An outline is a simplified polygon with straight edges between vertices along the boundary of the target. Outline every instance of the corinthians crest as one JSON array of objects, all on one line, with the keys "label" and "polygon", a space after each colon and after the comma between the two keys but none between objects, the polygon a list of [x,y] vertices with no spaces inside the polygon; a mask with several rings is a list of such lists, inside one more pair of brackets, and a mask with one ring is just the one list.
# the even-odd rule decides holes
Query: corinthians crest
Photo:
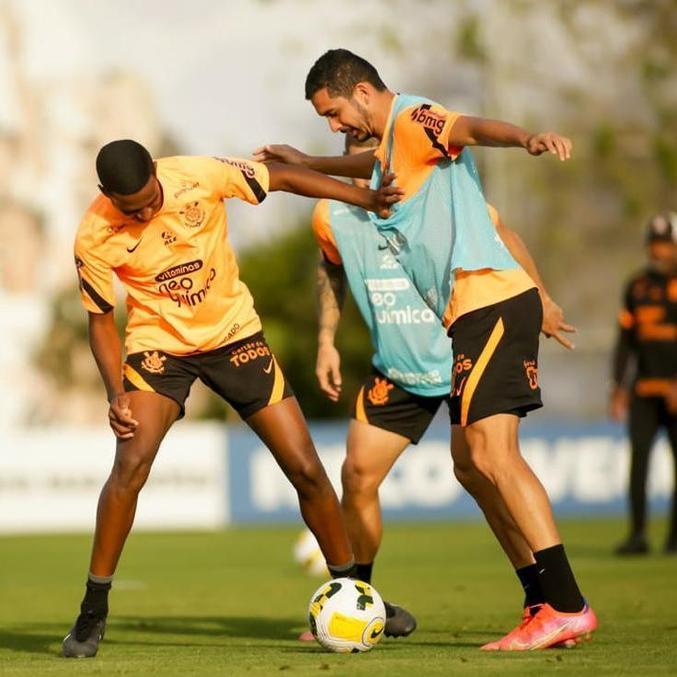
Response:
[{"label": "corinthians crest", "polygon": [[201,226],[205,218],[205,210],[200,206],[198,201],[194,201],[186,204],[183,209],[179,212],[183,219],[184,225],[191,228],[196,228]]},{"label": "corinthians crest", "polygon": [[368,390],[367,395],[368,398],[371,403],[376,406],[383,405],[388,402],[390,395],[389,391],[393,389],[395,385],[388,383],[387,379],[381,379],[376,376],[373,387]]},{"label": "corinthians crest", "polygon": [[161,374],[165,371],[165,366],[164,364],[167,359],[166,355],[160,355],[157,350],[152,352],[145,351],[143,360],[141,363],[141,367],[148,372],[154,374]]}]

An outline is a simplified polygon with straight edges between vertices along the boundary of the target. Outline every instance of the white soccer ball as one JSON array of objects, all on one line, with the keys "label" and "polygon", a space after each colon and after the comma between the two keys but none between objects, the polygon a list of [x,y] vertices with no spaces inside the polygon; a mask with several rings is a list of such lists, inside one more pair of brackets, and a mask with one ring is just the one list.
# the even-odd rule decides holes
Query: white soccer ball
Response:
[{"label": "white soccer ball", "polygon": [[311,631],[318,642],[325,648],[333,652],[345,653],[352,652],[363,652],[372,649],[380,640],[383,634],[386,618],[384,603],[378,592],[369,584],[350,578],[338,578],[325,583],[319,587],[312,596],[309,605],[309,622]]},{"label": "white soccer ball", "polygon": [[324,556],[314,535],[309,529],[306,529],[299,534],[294,544],[293,551],[294,561],[300,565],[306,574],[313,576],[321,576],[325,577],[329,575]]}]

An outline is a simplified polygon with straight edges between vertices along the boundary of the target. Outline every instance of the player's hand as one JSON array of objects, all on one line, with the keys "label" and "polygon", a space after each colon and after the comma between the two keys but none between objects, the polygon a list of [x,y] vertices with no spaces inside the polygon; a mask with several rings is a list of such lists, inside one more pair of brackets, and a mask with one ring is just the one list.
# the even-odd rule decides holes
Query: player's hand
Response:
[{"label": "player's hand", "polygon": [[254,161],[265,163],[273,162],[277,162],[294,165],[305,165],[308,157],[306,154],[291,146],[284,144],[271,144],[257,148],[254,152],[253,157]]},{"label": "player's hand", "polygon": [[138,426],[138,422],[132,416],[130,405],[130,399],[127,393],[119,393],[112,398],[110,402],[109,413],[109,419],[110,425],[117,438],[123,440],[129,439],[133,437]]},{"label": "player's hand", "polygon": [[574,349],[574,344],[568,337],[564,336],[562,332],[573,333],[577,331],[575,327],[565,322],[563,310],[547,295],[542,294],[541,296],[543,307],[543,318],[541,330],[544,335],[548,338],[554,337],[561,345],[570,350]]},{"label": "player's hand", "polygon": [[609,407],[609,414],[613,421],[621,422],[626,419],[629,405],[629,398],[628,391],[624,388],[615,385],[611,393]]},{"label": "player's hand", "polygon": [[561,161],[568,160],[571,156],[572,144],[571,140],[554,132],[541,132],[530,136],[526,143],[526,150],[532,155],[538,156],[545,152],[549,152],[558,156]]},{"label": "player's hand", "polygon": [[381,218],[388,218],[391,213],[391,209],[393,205],[401,200],[404,193],[404,190],[393,184],[396,177],[395,173],[386,173],[383,177],[380,187],[376,190],[371,192],[371,197],[372,205],[366,209],[377,214]]},{"label": "player's hand", "polygon": [[334,345],[326,343],[319,346],[315,372],[322,390],[332,402],[337,402],[341,394],[342,380],[340,368],[340,355]]}]

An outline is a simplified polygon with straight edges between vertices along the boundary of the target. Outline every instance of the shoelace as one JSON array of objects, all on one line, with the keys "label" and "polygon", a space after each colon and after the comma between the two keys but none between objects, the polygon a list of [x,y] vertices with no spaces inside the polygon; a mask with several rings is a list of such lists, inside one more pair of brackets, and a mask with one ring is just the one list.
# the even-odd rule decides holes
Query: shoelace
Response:
[{"label": "shoelace", "polygon": [[77,619],[75,626],[75,637],[78,642],[82,642],[87,640],[96,625],[104,616],[95,612],[94,610],[88,610],[85,612],[80,614]]}]

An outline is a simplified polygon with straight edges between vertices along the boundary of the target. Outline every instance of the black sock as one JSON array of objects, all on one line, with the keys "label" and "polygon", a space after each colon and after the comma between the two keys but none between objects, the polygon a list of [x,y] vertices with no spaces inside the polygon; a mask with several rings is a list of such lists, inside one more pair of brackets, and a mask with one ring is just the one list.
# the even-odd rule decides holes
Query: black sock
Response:
[{"label": "black sock", "polygon": [[354,559],[353,559],[348,562],[344,564],[340,565],[335,565],[327,564],[327,567],[333,579],[334,578],[348,577],[355,578],[356,576],[356,565]]},{"label": "black sock", "polygon": [[356,577],[360,580],[370,584],[371,582],[372,573],[374,562],[368,563],[356,563]]},{"label": "black sock", "polygon": [[535,563],[514,570],[521,583],[525,593],[524,608],[536,605],[544,604],[545,600],[539,578],[537,565]]},{"label": "black sock", "polygon": [[581,611],[585,603],[577,584],[566,555],[563,544],[559,544],[534,553],[541,587],[546,602],[558,611],[573,613]]},{"label": "black sock", "polygon": [[86,586],[86,592],[80,607],[81,613],[93,615],[98,617],[107,615],[108,611],[108,594],[112,586],[111,581],[105,582],[98,582],[88,579]]}]

